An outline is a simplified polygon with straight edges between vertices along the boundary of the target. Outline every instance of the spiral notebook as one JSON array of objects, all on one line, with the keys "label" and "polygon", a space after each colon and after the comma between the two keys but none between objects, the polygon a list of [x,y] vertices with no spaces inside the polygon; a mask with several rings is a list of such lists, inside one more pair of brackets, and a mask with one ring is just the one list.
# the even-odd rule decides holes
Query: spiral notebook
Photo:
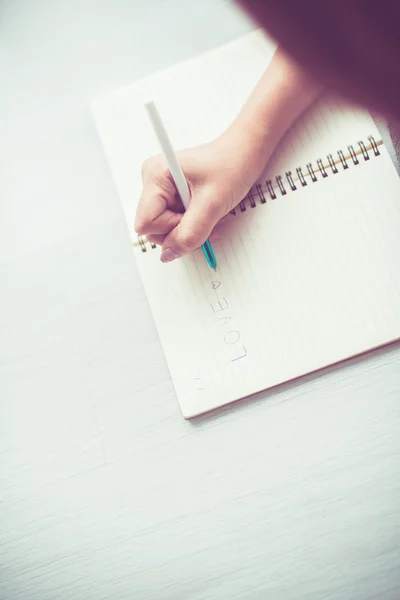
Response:
[{"label": "spiral notebook", "polygon": [[140,167],[144,159],[159,150],[144,111],[143,100],[154,98],[176,148],[192,146],[215,138],[234,118],[273,55],[275,47],[261,32],[254,32],[230,44],[143,80],[96,102],[93,111],[125,213],[135,257],[184,417],[191,417],[341,361],[400,338],[400,183],[395,169],[370,114],[329,97],[322,98],[287,134],[271,159],[264,174],[232,214],[225,219],[218,241],[213,243],[218,263],[217,273],[209,268],[200,250],[167,266],[159,263],[160,250],[135,235],[133,228],[135,207],[141,191]]}]

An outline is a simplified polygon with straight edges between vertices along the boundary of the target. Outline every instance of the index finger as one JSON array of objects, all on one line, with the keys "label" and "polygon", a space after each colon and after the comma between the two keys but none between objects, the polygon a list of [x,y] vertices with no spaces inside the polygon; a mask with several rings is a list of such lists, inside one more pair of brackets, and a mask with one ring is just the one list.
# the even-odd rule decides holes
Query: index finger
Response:
[{"label": "index finger", "polygon": [[137,208],[134,227],[137,233],[142,234],[162,234],[167,233],[177,225],[181,219],[182,215],[180,211],[170,209],[169,204],[179,204],[174,197],[171,203],[166,195],[160,191],[159,187],[153,184],[149,184],[144,186],[142,194]]}]

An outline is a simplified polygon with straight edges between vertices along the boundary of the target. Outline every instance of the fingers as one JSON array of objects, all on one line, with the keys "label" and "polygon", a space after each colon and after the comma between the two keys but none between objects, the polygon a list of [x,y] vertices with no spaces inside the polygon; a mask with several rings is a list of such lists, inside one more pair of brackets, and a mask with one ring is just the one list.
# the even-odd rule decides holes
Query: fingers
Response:
[{"label": "fingers", "polygon": [[136,212],[134,228],[136,232],[142,235],[166,233],[175,227],[180,221],[183,208],[177,196],[176,189],[171,180],[168,172],[156,170],[152,175],[148,172],[144,178],[144,184],[142,194]]},{"label": "fingers", "polygon": [[[145,236],[149,242],[155,244],[159,246],[163,246],[164,241],[167,236],[166,234],[149,234]],[[221,236],[219,232],[221,222],[225,219],[221,219],[216,225],[207,238],[212,242],[220,240]]]},{"label": "fingers", "polygon": [[216,224],[222,216],[220,205],[214,201],[202,201],[199,197],[190,204],[188,209],[174,229],[167,234],[162,244],[163,252],[161,256],[162,262],[169,262],[178,257],[193,251],[201,246],[209,236]]},{"label": "fingers", "polygon": [[149,242],[157,245],[162,246],[164,240],[166,236],[167,235],[161,234],[149,234],[151,235],[147,235],[146,238]]},{"label": "fingers", "polygon": [[162,246],[161,262],[169,262],[200,247],[208,238],[216,225],[229,209],[232,202],[231,191],[219,182],[210,166],[208,150],[206,165],[202,163],[202,148],[186,151],[186,175],[191,184],[192,197],[188,209],[184,211],[171,175],[162,157],[154,157],[145,162],[142,169],[143,189],[137,209],[135,220],[135,230],[141,235],[145,235],[149,241]]},{"label": "fingers", "polygon": [[168,209],[157,216],[152,216],[146,213],[142,214],[142,211],[138,211],[135,218],[135,223],[134,227],[136,232],[141,235],[146,235],[147,237],[151,234],[165,234],[178,225],[182,218],[182,214],[174,212]]}]

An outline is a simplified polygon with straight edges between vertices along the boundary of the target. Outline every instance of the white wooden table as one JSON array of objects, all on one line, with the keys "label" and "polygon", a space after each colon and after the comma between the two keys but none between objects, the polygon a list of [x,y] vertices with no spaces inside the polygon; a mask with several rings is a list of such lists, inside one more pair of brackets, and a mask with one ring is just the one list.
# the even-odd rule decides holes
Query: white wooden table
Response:
[{"label": "white wooden table", "polygon": [[0,6],[0,463],[0,599],[9,600],[133,599],[138,600],[268,600],[394,600],[400,598],[400,348],[395,346],[334,370],[188,422],[182,419],[133,259],[124,220],[88,106],[94,97],[198,52],[228,41],[251,27],[223,0],[3,0]]}]

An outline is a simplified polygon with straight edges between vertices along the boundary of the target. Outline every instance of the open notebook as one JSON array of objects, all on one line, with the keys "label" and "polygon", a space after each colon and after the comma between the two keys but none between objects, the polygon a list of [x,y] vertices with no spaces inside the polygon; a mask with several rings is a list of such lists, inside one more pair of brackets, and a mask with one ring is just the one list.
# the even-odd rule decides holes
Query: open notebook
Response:
[{"label": "open notebook", "polygon": [[145,158],[160,151],[143,107],[144,100],[154,98],[175,147],[182,148],[208,141],[218,135],[234,118],[273,55],[275,46],[259,32],[254,32],[230,44],[141,81],[95,103],[94,114],[125,213],[137,263],[184,416],[191,417],[400,338],[400,181],[372,119],[367,113],[332,99],[322,99],[289,132],[269,162],[265,175],[224,224],[220,240],[213,243],[218,263],[217,274],[208,267],[201,251],[167,265],[159,263],[160,250],[137,237],[133,230],[135,207],[141,191],[140,167]]}]

